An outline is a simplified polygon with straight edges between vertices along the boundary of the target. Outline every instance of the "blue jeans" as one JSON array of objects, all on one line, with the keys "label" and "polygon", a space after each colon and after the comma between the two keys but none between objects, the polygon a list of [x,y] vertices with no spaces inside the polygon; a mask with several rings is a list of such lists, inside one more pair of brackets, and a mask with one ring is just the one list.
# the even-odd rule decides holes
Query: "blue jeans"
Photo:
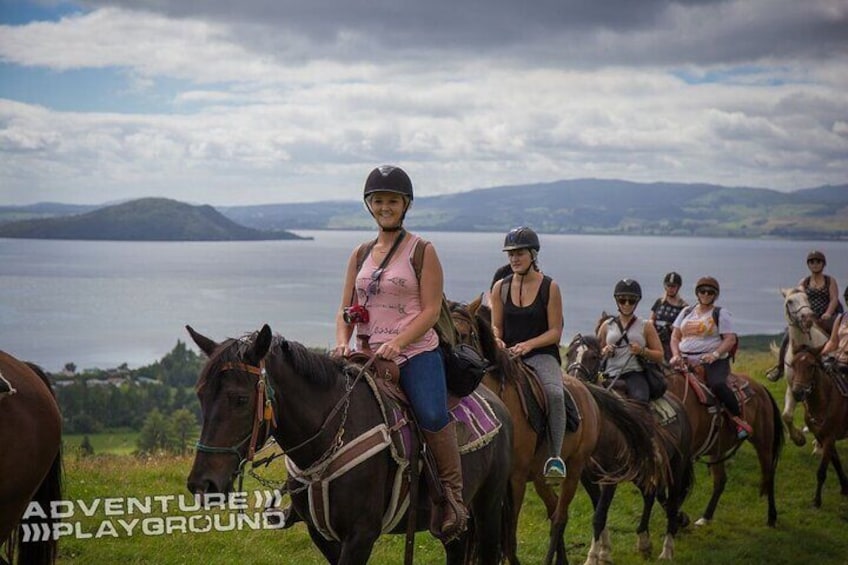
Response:
[{"label": "blue jeans", "polygon": [[447,407],[447,399],[446,380],[441,350],[437,349],[415,355],[400,367],[400,386],[408,398],[411,405],[419,426],[425,430],[434,432],[442,429],[450,422]]}]

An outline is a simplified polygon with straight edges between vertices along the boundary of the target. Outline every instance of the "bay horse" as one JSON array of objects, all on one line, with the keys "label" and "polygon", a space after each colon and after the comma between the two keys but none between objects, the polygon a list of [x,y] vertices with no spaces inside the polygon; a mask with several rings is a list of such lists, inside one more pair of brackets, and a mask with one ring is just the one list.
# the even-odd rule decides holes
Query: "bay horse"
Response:
[{"label": "bay horse", "polygon": [[[848,481],[836,448],[836,440],[848,438],[848,384],[844,375],[831,375],[824,367],[820,354],[821,349],[803,346],[793,353],[792,367],[794,374],[791,385],[792,394],[798,402],[803,402],[805,410],[805,422],[821,447],[821,458],[817,473],[817,484],[814,499],[814,505],[820,508],[822,499],[822,489],[826,478],[828,465],[832,464],[840,483],[842,496],[848,496]],[[837,379],[841,380],[841,386],[837,386]]]},{"label": "bay horse", "polygon": [[[713,519],[714,513],[727,481],[725,462],[732,457],[745,441],[738,438],[732,421],[716,401],[704,382],[702,367],[688,368],[683,372],[664,369],[668,390],[682,401],[692,428],[692,457],[703,458],[709,467],[713,487],[711,497],[703,514],[695,523],[699,526],[707,524]],[[756,450],[761,472],[760,495],[767,495],[767,525],[774,528],[777,517],[775,498],[775,476],[779,459],[785,440],[784,431],[779,408],[771,394],[763,385],[744,374],[732,373],[732,377],[747,399],[739,402],[744,418],[754,430],[747,439]]]},{"label": "bay horse", "polygon": [[829,339],[829,334],[818,325],[816,316],[810,304],[806,293],[802,288],[780,289],[784,299],[784,314],[787,324],[787,330],[789,339],[784,358],[777,361],[784,364],[784,374],[787,382],[782,419],[786,426],[791,439],[798,446],[803,446],[806,442],[804,434],[794,426],[794,414],[796,403],[792,390],[793,374],[794,374],[793,359],[795,352],[803,347],[820,349]]},{"label": "bay horse", "polygon": [[[548,454],[548,435],[542,428],[547,424],[536,421],[540,415],[532,398],[530,369],[520,360],[497,346],[490,324],[490,310],[479,297],[466,306],[451,303],[452,317],[462,343],[473,345],[491,364],[482,381],[486,387],[496,392],[511,413],[514,425],[513,464],[510,480],[515,503],[513,523],[517,524],[527,482],[531,481],[544,504],[550,521],[549,548],[544,563],[567,563],[564,537],[569,515],[569,508],[583,476],[608,483],[632,480],[648,481],[660,475],[661,469],[654,457],[649,421],[642,410],[633,408],[602,388],[586,384],[571,376],[563,375],[564,387],[573,400],[580,419],[575,429],[565,433],[561,454],[567,468],[567,475],[559,484],[559,497],[543,477],[543,467]],[[507,554],[510,563],[518,563],[515,538],[511,537]],[[598,453],[601,442],[605,444],[604,453]]]},{"label": "bay horse", "polygon": [[[298,518],[306,523],[312,541],[331,564],[367,564],[376,540],[385,529],[402,534],[405,529],[403,498],[394,489],[399,476],[407,477],[408,462],[399,458],[386,419],[383,401],[363,375],[364,367],[308,350],[304,345],[273,334],[266,323],[258,332],[240,339],[228,339],[219,344],[187,327],[193,341],[210,357],[201,372],[196,386],[204,421],[187,487],[193,494],[230,492],[239,470],[265,442],[270,432],[285,454],[289,475],[286,487]],[[481,386],[479,392],[502,427],[485,445],[462,455],[464,497],[471,515],[467,532],[444,545],[448,564],[475,562],[494,564],[500,562],[502,533],[511,518],[508,484],[512,450],[512,428],[509,414],[498,398]],[[430,514],[428,497],[421,495],[415,517],[415,530],[427,529]],[[351,461],[354,446],[373,441],[375,429],[389,442],[375,442],[373,449]],[[271,431],[257,424],[266,417]],[[387,523],[387,509],[398,511]]]},{"label": "bay horse", "polygon": [[[11,564],[17,558],[19,563],[36,564],[56,562],[56,539],[51,535],[43,541],[26,541],[27,527],[40,528],[46,523],[52,533],[51,501],[62,499],[61,414],[48,378],[39,366],[18,360],[7,353],[0,351],[0,372],[16,392],[0,399],[0,545],[6,543],[6,556]],[[36,503],[47,517],[21,520],[31,502]]]},{"label": "bay horse", "polygon": [[[679,400],[668,392],[658,402],[652,403],[655,408],[649,409],[638,402],[626,400],[647,416],[653,437],[653,443],[649,455],[661,460],[664,473],[660,481],[633,481],[643,497],[643,511],[636,529],[637,535],[637,549],[645,557],[651,556],[652,546],[649,531],[650,518],[655,501],[658,497],[664,508],[666,516],[666,530],[660,559],[674,559],[674,538],[679,530],[688,520],[681,509],[694,484],[694,473],[691,451],[692,431],[687,414]],[[611,562],[611,548],[606,527],[607,514],[613,499],[617,484],[598,485],[593,481],[585,481],[585,485],[595,508],[593,523],[593,541],[586,561],[587,565]],[[600,343],[596,336],[577,334],[568,346],[566,371],[573,376],[593,382],[598,378],[602,358]],[[612,436],[605,431],[600,436],[606,438]]]}]

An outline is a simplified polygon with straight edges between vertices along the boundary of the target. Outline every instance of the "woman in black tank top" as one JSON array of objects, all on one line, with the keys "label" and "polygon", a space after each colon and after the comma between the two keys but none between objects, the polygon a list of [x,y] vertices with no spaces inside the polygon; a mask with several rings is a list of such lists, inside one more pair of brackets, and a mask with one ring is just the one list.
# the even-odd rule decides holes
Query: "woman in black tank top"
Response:
[{"label": "woman in black tank top", "polygon": [[559,287],[551,278],[543,275],[537,266],[537,258],[540,247],[539,239],[534,231],[526,227],[512,229],[506,236],[503,251],[507,252],[512,273],[496,283],[492,290],[492,326],[498,345],[507,349],[534,369],[546,393],[548,402],[548,439],[549,457],[543,470],[545,477],[551,480],[561,480],[566,474],[565,464],[560,456],[565,429],[565,409],[559,344],[562,332],[562,299]]}]

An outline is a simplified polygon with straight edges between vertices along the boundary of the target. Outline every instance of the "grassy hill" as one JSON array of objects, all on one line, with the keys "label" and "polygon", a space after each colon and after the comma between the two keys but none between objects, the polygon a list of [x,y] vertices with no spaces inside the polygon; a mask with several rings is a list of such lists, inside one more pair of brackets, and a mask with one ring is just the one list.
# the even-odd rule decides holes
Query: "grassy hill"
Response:
[{"label": "grassy hill", "polygon": [[[615,180],[583,179],[540,184],[495,187],[448,195],[417,198],[408,217],[407,225],[413,229],[443,231],[503,231],[515,225],[529,225],[544,233],[619,234],[848,239],[848,185],[820,187],[787,193],[761,188],[729,187],[704,184],[657,183],[646,184]],[[344,229],[371,228],[371,219],[363,213],[361,201],[337,201],[300,204],[221,207],[222,212],[239,223],[259,228]]]},{"label": "grassy hill", "polygon": [[210,206],[194,206],[165,198],[144,198],[75,215],[18,221],[0,225],[0,237],[49,239],[105,240],[170,241],[225,241],[299,239],[296,235],[286,231],[265,231],[240,225],[227,218]]}]

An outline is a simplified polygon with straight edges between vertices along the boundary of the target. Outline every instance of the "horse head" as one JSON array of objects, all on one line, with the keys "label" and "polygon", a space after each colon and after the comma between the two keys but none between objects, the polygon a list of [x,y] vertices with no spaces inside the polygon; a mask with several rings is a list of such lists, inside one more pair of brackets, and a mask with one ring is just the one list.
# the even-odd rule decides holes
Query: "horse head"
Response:
[{"label": "horse head", "polygon": [[788,325],[796,328],[802,331],[807,332],[811,329],[816,319],[815,314],[811,306],[806,292],[799,288],[793,288],[791,289],[781,289],[781,292],[784,297],[784,314]]},{"label": "horse head", "polygon": [[186,328],[193,340],[209,358],[201,372],[195,389],[200,403],[203,424],[193,466],[187,481],[187,488],[194,493],[226,493],[232,489],[233,481],[243,463],[251,458],[253,453],[267,438],[267,432],[260,434],[256,425],[266,417],[264,409],[269,394],[264,371],[261,367],[270,347],[272,338],[270,329],[266,324],[262,329],[250,336],[239,339],[228,339],[219,344],[188,326]]},{"label": "horse head", "polygon": [[792,394],[796,401],[805,401],[812,391],[815,385],[820,373],[824,368],[820,353],[822,348],[814,348],[807,346],[801,346],[793,351],[792,367],[793,371],[793,375],[791,383],[791,388]]},{"label": "horse head", "polygon": [[594,382],[601,364],[600,345],[598,340],[594,335],[585,336],[579,333],[574,336],[569,344],[566,357],[566,373],[570,375],[575,376],[585,381]]}]

